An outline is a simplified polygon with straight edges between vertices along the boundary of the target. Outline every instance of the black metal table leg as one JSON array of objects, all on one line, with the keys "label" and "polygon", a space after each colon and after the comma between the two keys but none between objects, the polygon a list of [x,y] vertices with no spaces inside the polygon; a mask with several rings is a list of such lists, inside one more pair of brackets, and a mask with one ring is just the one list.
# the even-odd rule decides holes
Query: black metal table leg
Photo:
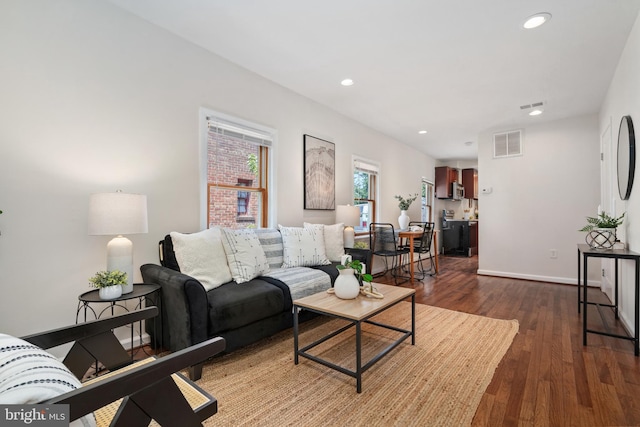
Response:
[{"label": "black metal table leg", "polygon": [[298,364],[299,360],[298,351],[299,346],[298,341],[298,332],[299,327],[298,322],[299,321],[298,317],[298,313],[299,309],[298,307],[294,305],[293,310],[294,310],[293,315],[294,340],[294,364]]},{"label": "black metal table leg", "polygon": [[362,389],[362,370],[361,361],[362,357],[361,338],[361,322],[358,321],[356,324],[356,378],[357,386],[356,384],[357,393],[361,393]]},{"label": "black metal table leg", "polygon": [[[580,313],[581,309],[580,305],[581,303],[581,256],[580,250],[579,248],[577,252],[578,256],[578,313]],[[585,280],[585,285],[586,283],[586,278]]]},{"label": "black metal table leg", "polygon": [[414,293],[411,297],[411,301],[412,319],[412,325],[411,329],[412,337],[412,345],[415,345],[415,295]]},{"label": "black metal table leg", "polygon": [[584,287],[583,292],[583,345],[587,346],[587,299],[588,301],[587,294],[587,279],[588,265],[587,267],[588,259],[585,253],[584,257],[583,274]]},{"label": "black metal table leg", "polygon": [[640,343],[638,339],[640,332],[638,330],[640,327],[640,301],[638,301],[638,289],[640,286],[640,259],[636,258],[636,284],[635,291],[633,295],[633,299],[635,300],[635,309],[636,313],[635,320],[636,321],[634,335],[634,339],[633,343],[635,355],[638,356],[640,353]]}]

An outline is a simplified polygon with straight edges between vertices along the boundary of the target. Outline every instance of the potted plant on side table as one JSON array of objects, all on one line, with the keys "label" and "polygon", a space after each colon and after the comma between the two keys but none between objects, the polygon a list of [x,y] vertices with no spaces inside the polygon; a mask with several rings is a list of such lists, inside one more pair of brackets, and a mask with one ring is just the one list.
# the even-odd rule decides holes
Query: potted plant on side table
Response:
[{"label": "potted plant on side table", "polygon": [[587,225],[578,231],[587,232],[586,241],[592,249],[611,249],[617,240],[616,231],[618,226],[622,224],[625,214],[625,213],[618,217],[609,216],[606,212],[602,211],[597,217],[587,217]]},{"label": "potted plant on side table", "polygon": [[117,270],[113,271],[99,271],[92,277],[89,280],[91,286],[99,289],[99,295],[102,300],[113,300],[119,298],[122,294],[122,286],[127,285],[127,273]]}]

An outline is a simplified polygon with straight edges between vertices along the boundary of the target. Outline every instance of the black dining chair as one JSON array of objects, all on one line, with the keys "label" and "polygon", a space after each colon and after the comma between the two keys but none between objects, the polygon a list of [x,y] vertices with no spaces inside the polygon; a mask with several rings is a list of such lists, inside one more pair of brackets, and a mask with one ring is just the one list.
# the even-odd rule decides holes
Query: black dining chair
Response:
[{"label": "black dining chair", "polygon": [[[409,223],[409,228],[416,226],[421,228],[423,232],[420,239],[414,239],[414,254],[418,253],[418,270],[422,275],[419,280],[423,280],[428,275],[432,276],[436,274],[434,258],[433,254],[431,252],[435,223],[431,222],[423,222],[413,221]],[[429,256],[430,262],[430,269],[425,269],[422,262],[423,258],[423,254],[425,259]]]},{"label": "black dining chair", "polygon": [[[373,256],[379,256],[384,258],[385,264],[385,271],[377,276],[384,275],[390,270],[397,286],[398,283],[399,271],[401,264],[401,256],[409,253],[409,247],[399,247],[393,224],[387,223],[370,223],[370,249]],[[390,269],[388,258],[392,258],[391,265]]]}]

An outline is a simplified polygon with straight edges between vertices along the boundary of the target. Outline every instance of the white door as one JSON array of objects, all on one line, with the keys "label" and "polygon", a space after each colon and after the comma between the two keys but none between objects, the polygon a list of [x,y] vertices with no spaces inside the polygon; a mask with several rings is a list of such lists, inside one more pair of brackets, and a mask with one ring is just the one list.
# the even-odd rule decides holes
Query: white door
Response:
[{"label": "white door", "polygon": [[[603,210],[610,215],[615,214],[615,208],[614,201],[615,197],[613,182],[614,171],[616,166],[612,150],[611,125],[611,118],[601,137],[601,198],[600,205]],[[601,290],[608,295],[609,299],[613,300],[613,285],[615,281],[614,272],[614,260],[602,259],[602,275]]]}]

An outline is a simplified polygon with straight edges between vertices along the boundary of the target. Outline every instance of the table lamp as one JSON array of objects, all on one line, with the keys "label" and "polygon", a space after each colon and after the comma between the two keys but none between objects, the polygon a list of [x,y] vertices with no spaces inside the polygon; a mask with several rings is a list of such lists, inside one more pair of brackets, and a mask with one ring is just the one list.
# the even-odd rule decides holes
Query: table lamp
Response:
[{"label": "table lamp", "polygon": [[344,248],[353,248],[355,243],[355,231],[353,227],[360,224],[360,210],[358,206],[344,205],[338,205],[336,208],[336,223],[343,223],[345,226],[343,234],[344,238]]},{"label": "table lamp", "polygon": [[89,203],[88,235],[117,235],[107,244],[107,271],[119,270],[127,274],[128,282],[127,286],[123,286],[123,294],[133,292],[133,247],[132,242],[122,235],[148,233],[147,208],[147,195],[129,194],[119,191],[114,193],[99,193],[91,195]]}]

